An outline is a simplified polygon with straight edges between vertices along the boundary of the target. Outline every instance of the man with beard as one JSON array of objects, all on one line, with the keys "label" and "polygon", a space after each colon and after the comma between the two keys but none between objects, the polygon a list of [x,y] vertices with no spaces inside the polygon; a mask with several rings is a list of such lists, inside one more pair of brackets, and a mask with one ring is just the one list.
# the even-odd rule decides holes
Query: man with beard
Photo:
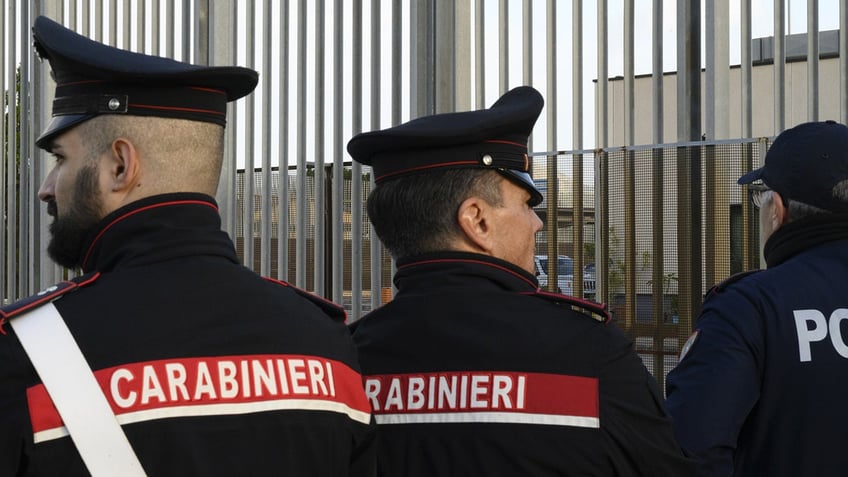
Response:
[{"label": "man with beard", "polygon": [[[81,277],[55,286],[0,311],[0,476],[97,475],[97,469],[125,463],[136,475],[372,475],[374,468],[372,419],[343,309],[282,282],[262,278],[240,265],[233,243],[222,229],[214,196],[223,158],[223,132],[227,103],[251,93],[257,82],[257,72],[239,67],[204,67],[124,51],[94,42],[40,16],[32,29],[39,56],[49,61],[57,84],[52,120],[35,143],[56,158],[38,193],[53,218],[49,255],[60,265],[81,270]],[[39,341],[49,342],[68,329],[74,353],[58,355],[59,367],[42,365],[46,353]],[[31,327],[46,316],[55,320],[31,341]],[[119,459],[109,452],[116,440],[126,443]],[[103,401],[105,412],[88,412],[90,401]],[[101,426],[118,437],[96,441]],[[83,373],[72,367],[73,357],[81,354]],[[82,392],[93,382],[94,399]],[[57,374],[71,385],[56,385]],[[105,475],[128,475],[107,470]]]}]

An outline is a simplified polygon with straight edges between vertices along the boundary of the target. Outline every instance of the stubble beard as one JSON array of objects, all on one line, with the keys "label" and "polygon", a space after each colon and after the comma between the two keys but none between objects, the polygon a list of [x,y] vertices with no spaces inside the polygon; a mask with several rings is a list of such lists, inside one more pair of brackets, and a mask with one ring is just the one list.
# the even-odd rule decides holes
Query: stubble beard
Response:
[{"label": "stubble beard", "polygon": [[59,265],[71,269],[76,269],[82,266],[83,252],[82,248],[90,230],[102,218],[102,207],[100,195],[98,188],[98,169],[96,164],[79,169],[74,186],[74,196],[71,203],[62,205],[68,209],[59,216],[55,199],[48,204],[48,211],[55,211],[54,220],[50,225],[49,229],[51,236],[47,251],[51,259]]}]

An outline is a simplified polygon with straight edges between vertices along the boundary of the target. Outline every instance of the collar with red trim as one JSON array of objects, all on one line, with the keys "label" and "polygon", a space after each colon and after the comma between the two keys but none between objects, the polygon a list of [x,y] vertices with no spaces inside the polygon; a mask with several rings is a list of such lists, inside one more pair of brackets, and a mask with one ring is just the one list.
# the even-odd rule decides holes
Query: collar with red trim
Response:
[{"label": "collar with red trim", "polygon": [[[492,286],[516,292],[535,292],[538,288],[538,282],[535,276],[523,269],[509,262],[491,256],[466,252],[442,251],[398,260],[394,282],[397,288],[402,291],[408,286],[419,286],[423,282],[429,287],[447,287],[480,286],[480,282],[488,282]],[[430,280],[434,273],[439,279]]]},{"label": "collar with red trim", "polygon": [[120,267],[147,264],[180,257],[197,255],[220,256],[235,263],[239,263],[233,244],[228,235],[222,230],[217,204],[212,197],[198,193],[172,193],[154,196],[142,199],[112,212],[91,229],[81,251],[81,264],[83,271],[110,271]]},{"label": "collar with red trim", "polygon": [[603,323],[609,322],[610,318],[606,305],[570,296],[547,292],[539,289],[536,277],[525,270],[509,262],[490,256],[465,252],[446,251],[406,258],[398,260],[394,282],[400,293],[410,289],[416,292],[424,291],[431,293],[441,290],[473,289],[474,293],[487,289],[509,291],[539,298],[568,308]]}]

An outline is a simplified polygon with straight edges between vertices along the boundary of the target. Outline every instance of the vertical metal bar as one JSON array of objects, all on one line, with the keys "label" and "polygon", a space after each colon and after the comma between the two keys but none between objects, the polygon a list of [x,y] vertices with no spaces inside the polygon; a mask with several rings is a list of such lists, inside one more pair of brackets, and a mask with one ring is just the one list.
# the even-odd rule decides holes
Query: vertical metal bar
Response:
[{"label": "vertical metal bar", "polygon": [[[152,2],[151,9],[151,54],[161,56],[161,47],[160,40],[161,22],[160,17],[161,9],[159,0],[149,0]],[[210,21],[210,30],[219,33],[211,25],[215,25]],[[212,41],[212,37],[209,38],[210,44]],[[210,6],[210,10],[215,7]]]},{"label": "vertical metal bar", "polygon": [[475,91],[475,109],[480,109],[485,108],[485,70],[484,37],[485,29],[484,4],[483,0],[476,0],[475,5]]},{"label": "vertical metal bar", "polygon": [[[166,1],[166,20],[168,27],[166,30],[166,51],[165,55],[169,58],[174,58],[174,48],[175,50],[174,42],[176,25],[175,10],[175,5],[176,0]],[[234,13],[237,12],[237,2],[234,2]]]},{"label": "vertical metal bar", "polygon": [[[380,0],[371,0],[371,82],[370,101],[371,130],[380,129],[380,102],[381,80],[380,74],[381,70],[381,29],[377,26],[381,24]],[[370,267],[371,293],[371,310],[375,309],[381,305],[382,285],[381,246],[373,227],[369,222]],[[373,172],[370,176],[370,188],[376,187]]]},{"label": "vertical metal bar", "polygon": [[[362,233],[363,229],[362,206],[362,165],[353,160],[351,170],[351,275],[351,317],[354,322],[362,315]],[[352,13],[352,72],[351,76],[353,88],[351,106],[352,116],[351,120],[353,136],[362,131],[362,35],[362,5],[361,0],[353,0]]]},{"label": "vertical metal bar", "polygon": [[728,0],[707,0],[705,9],[706,19],[706,79],[705,83],[706,95],[705,127],[707,139],[727,139],[728,107],[728,76],[727,72],[729,63],[728,54]]},{"label": "vertical metal bar", "polygon": [[[131,4],[130,0],[124,0],[123,5],[122,26],[123,24],[122,38],[123,36],[121,49],[132,50],[131,41]],[[88,14],[86,11],[85,17],[87,20]],[[87,1],[86,3],[86,9],[87,7]]]},{"label": "vertical metal bar", "polygon": [[624,102],[623,106],[624,110],[624,145],[629,146],[634,145],[635,133],[634,82],[635,84],[634,61],[634,0],[624,0],[623,50],[624,89],[623,93],[624,97]]},{"label": "vertical metal bar", "polygon": [[[232,101],[228,106],[228,121],[231,125],[227,137],[229,141],[226,154],[230,156],[224,160],[228,160],[232,171],[228,178],[225,173],[222,180],[227,180],[231,196],[226,198],[230,206],[227,221],[230,225],[230,231],[231,239],[236,243],[240,233],[243,241],[245,235],[238,218],[240,213],[243,213],[243,195],[239,197],[240,182],[244,183],[245,171],[239,174],[237,164],[240,153],[237,137],[238,125],[241,123],[239,109]],[[230,21],[227,26],[229,32],[225,48],[231,55],[232,60],[229,64],[236,64],[238,60],[239,38],[240,31],[238,27],[239,21],[239,3],[234,1],[229,3]],[[165,28],[166,40],[162,48],[166,50],[171,48],[168,36],[171,28]],[[166,7],[166,12],[172,2],[168,1]],[[220,6],[221,2],[215,2]],[[168,25],[173,23],[169,20]]]},{"label": "vertical metal bar", "polygon": [[609,224],[608,171],[608,153],[602,149],[607,148],[608,140],[609,115],[608,108],[608,53],[607,0],[597,0],[597,66],[598,70],[597,79],[598,83],[596,97],[596,144],[597,150],[595,178],[596,190],[595,199],[597,239],[596,256],[596,286],[598,301],[606,302],[610,299],[608,282],[609,274]]},{"label": "vertical metal bar", "polygon": [[[236,107],[230,102],[227,109],[228,125],[225,130],[225,144],[223,154],[222,169],[216,196],[222,221],[222,229],[228,233],[235,243],[236,237],[235,215],[236,203],[236,185],[235,181],[237,174],[236,158],[237,154],[236,145],[236,132],[237,128]],[[208,38],[208,55],[207,62],[211,65],[230,65],[235,64],[237,14],[233,6],[234,2],[209,1]],[[160,28],[158,20],[153,24],[154,53],[162,55],[162,46],[159,42]],[[159,19],[159,5],[154,8],[154,17]]]},{"label": "vertical metal bar", "polygon": [[[9,156],[1,153],[0,158],[0,306],[9,303],[14,297],[10,290],[14,268],[13,261],[6,251],[8,224],[12,219],[11,210],[7,208],[7,202],[4,196],[7,191],[7,184],[6,179],[7,175],[12,176],[15,172],[14,163],[9,160]],[[0,71],[0,90],[5,92],[9,90],[7,76],[3,72],[14,68],[6,49],[6,28],[0,34],[0,51],[3,55]],[[7,114],[0,114],[0,151],[6,151],[6,143],[7,119],[12,117]],[[0,108],[5,111],[12,111],[11,95],[7,93],[0,97]],[[0,25],[5,25],[6,19],[6,5],[0,4]],[[46,84],[46,75],[40,80]]]},{"label": "vertical metal bar", "polygon": [[[194,0],[195,10],[194,20],[195,18],[194,53],[194,58],[193,62],[196,64],[209,65],[210,53],[210,26],[209,19],[210,11],[209,0]],[[140,28],[145,28],[143,23]]]},{"label": "vertical metal bar", "polygon": [[289,59],[290,14],[289,1],[280,2],[280,34],[279,63],[280,67],[279,82],[280,100],[277,113],[279,117],[280,156],[278,169],[279,177],[278,243],[278,278],[285,280],[290,280],[289,265],[289,245],[290,237],[289,226],[291,221],[290,212],[290,191],[288,153],[289,147]]},{"label": "vertical metal bar", "polygon": [[[245,168],[243,176],[244,185],[243,210],[243,259],[244,265],[255,271],[255,256],[254,237],[255,215],[255,173],[254,138],[249,134],[245,137],[244,144]],[[252,33],[251,22],[255,22],[255,0],[246,0],[246,18],[245,22],[247,31],[245,50],[247,68],[255,68],[255,37]],[[254,111],[255,97],[252,93],[246,99],[244,112],[245,116],[245,131],[250,132],[254,131],[255,116]]]},{"label": "vertical metal bar", "polygon": [[[555,151],[547,157],[547,213],[546,222],[547,232],[548,280],[548,289],[565,293],[567,290],[557,290],[559,281],[558,263],[559,247],[559,202],[558,171],[557,164],[558,155]],[[546,84],[548,91],[546,114],[547,128],[548,150],[557,151],[558,147],[556,134],[557,128],[556,104],[557,104],[556,72],[557,68],[557,39],[556,0],[547,0],[546,29],[547,45],[546,58]]]},{"label": "vertical metal bar", "polygon": [[[533,37],[532,33],[533,29],[532,20],[532,4],[530,0],[524,0],[522,4],[522,32],[523,36],[522,49],[522,84],[527,85],[532,85],[533,79],[533,64],[532,57]],[[532,152],[534,147],[532,134],[528,141],[528,151]]]},{"label": "vertical metal bar", "polygon": [[[678,147],[677,172],[678,194],[678,250],[680,254],[679,265],[679,297],[681,322],[685,329],[691,329],[692,323],[700,310],[702,281],[701,268],[702,239],[701,230],[701,153],[698,147]],[[678,0],[678,137],[681,142],[699,140],[701,132],[701,102],[700,41],[701,27],[699,6],[687,0]]]},{"label": "vertical metal bar", "polygon": [[[8,125],[7,142],[5,151],[10,165],[6,188],[7,193],[6,204],[9,215],[7,222],[7,256],[9,261],[8,274],[8,282],[11,286],[9,295],[13,300],[20,297],[23,291],[19,286],[21,282],[16,270],[21,266],[17,253],[18,235],[18,222],[19,216],[16,189],[16,178],[20,170],[17,153],[17,121],[11,119]],[[16,50],[17,30],[15,21],[17,16],[16,1],[8,4],[7,27],[8,40],[6,58],[12,61],[7,70],[8,79],[7,83],[9,92],[8,97],[8,106],[10,111],[16,111],[19,96],[16,86],[17,72],[16,61]],[[15,118],[14,113],[10,118]]]},{"label": "vertical metal bar", "polygon": [[[182,0],[182,15],[181,19],[182,33],[182,53],[181,60],[187,62],[192,62],[191,53],[191,31],[192,19],[190,7],[191,0]],[[255,21],[252,17],[248,17],[248,21]],[[251,0],[252,4],[255,0]],[[255,8],[255,4],[254,6],[250,8]]]},{"label": "vertical metal bar", "polygon": [[452,112],[456,110],[456,97],[454,85],[456,81],[456,43],[457,35],[456,28],[456,0],[433,1],[434,6],[431,24],[431,39],[435,60],[432,65],[434,92],[434,104],[436,113]]},{"label": "vertical metal bar", "polygon": [[[65,26],[73,30],[76,30],[77,20],[77,1],[72,1],[68,3],[68,20]],[[61,18],[60,16],[56,18]]]},{"label": "vertical metal bar", "polygon": [[326,254],[325,245],[325,186],[324,182],[325,168],[325,126],[325,52],[325,25],[326,21],[325,8],[325,0],[315,0],[315,7],[315,104],[315,163],[313,191],[314,201],[314,216],[313,221],[315,229],[314,240],[314,270],[313,291],[320,296],[326,296],[325,285],[325,258]]},{"label": "vertical metal bar", "polygon": [[751,26],[751,0],[741,0],[740,26],[741,34],[740,58],[741,62],[741,86],[741,136],[744,138],[749,138],[753,135],[752,128],[752,73],[751,50],[752,39]]},{"label": "vertical metal bar", "polygon": [[[759,261],[759,250],[756,229],[758,222],[758,214],[748,199],[748,186],[742,187],[742,198],[741,202],[742,216],[742,244],[743,270],[749,270],[757,268]],[[743,149],[742,167],[745,172],[753,170],[754,166],[753,162],[753,143],[747,142],[742,145]],[[766,138],[760,138],[764,141]],[[767,146],[763,143],[763,147]]]},{"label": "vertical metal bar", "polygon": [[[262,93],[264,99],[261,106],[262,112],[262,185],[261,208],[260,257],[260,275],[265,276],[271,276],[271,264],[272,208],[272,187],[273,183],[271,157],[272,86],[274,65],[272,63],[272,0],[264,0],[262,13],[263,23],[262,56]],[[252,131],[248,131],[248,135],[254,135]]]},{"label": "vertical metal bar", "polygon": [[533,63],[532,59],[533,43],[532,5],[531,0],[524,0],[522,4],[523,6],[522,14],[523,24],[522,28],[523,38],[523,65],[522,69],[523,73],[523,85],[532,85],[533,79]]},{"label": "vertical metal bar", "polygon": [[[95,8],[94,14],[95,16],[94,35],[93,39],[102,42],[103,37],[103,8]],[[103,1],[101,0],[100,3],[101,3],[100,7],[102,7]]]},{"label": "vertical metal bar", "polygon": [[807,0],[807,95],[808,121],[818,121],[819,117],[819,4],[818,0]]},{"label": "vertical metal bar", "polygon": [[677,120],[678,142],[684,142],[700,140],[701,134],[701,104],[700,91],[701,87],[700,54],[700,8],[688,0],[677,0],[678,14],[677,54],[678,74],[677,83],[678,109]]},{"label": "vertical metal bar", "polygon": [[21,163],[20,192],[20,214],[21,220],[19,228],[20,238],[20,262],[22,266],[18,273],[21,278],[22,285],[27,287],[22,291],[25,296],[37,291],[39,264],[35,259],[36,255],[33,229],[36,210],[34,210],[32,197],[35,197],[35,183],[36,165],[30,152],[30,130],[32,106],[33,99],[30,93],[31,82],[23,78],[30,78],[30,61],[32,50],[26,46],[31,43],[29,9],[23,6],[20,11],[19,44],[22,45],[20,59],[21,80],[20,85],[20,139],[17,149]]},{"label": "vertical metal bar", "polygon": [[[651,284],[653,300],[653,324],[657,330],[662,329],[665,319],[664,254],[664,166],[663,149],[659,146],[664,140],[663,57],[663,0],[653,0],[652,61],[652,136],[655,146],[652,152],[652,184],[651,188],[652,204],[652,273]],[[662,333],[654,333],[653,349],[662,352],[654,359],[653,376],[657,379],[660,389],[664,389],[664,339]]]},{"label": "vertical metal bar", "polygon": [[839,100],[840,108],[840,119],[843,124],[848,124],[848,6],[845,2],[841,2],[839,9],[839,25],[840,30],[839,39],[839,66],[840,88],[840,96]]},{"label": "vertical metal bar", "polygon": [[[145,25],[147,18],[145,6],[146,2],[144,0],[140,0],[136,2],[137,8],[135,12],[127,12],[130,18],[134,17],[136,21],[136,40],[137,44],[134,51],[145,53]],[[187,36],[188,32],[183,33]]]},{"label": "vertical metal bar", "polygon": [[508,47],[509,43],[508,10],[507,0],[500,0],[498,22],[499,20],[499,51],[500,55],[499,72],[499,90],[500,94],[504,94],[508,88],[509,76],[509,51]]},{"label": "vertical metal bar", "polygon": [[79,28],[77,31],[86,36],[90,35],[90,6],[88,1],[86,1],[81,3],[79,10],[80,10],[81,18]]},{"label": "vertical metal bar", "polygon": [[583,26],[583,0],[573,0],[572,6],[572,137],[573,148],[576,152],[573,156],[573,181],[572,194],[573,200],[572,217],[574,236],[573,264],[574,268],[573,294],[578,297],[584,297],[584,287],[583,272],[586,259],[584,255],[584,227],[585,223],[584,210],[584,167],[582,150],[583,146]]},{"label": "vertical metal bar", "polygon": [[109,34],[109,43],[111,46],[118,47],[119,44],[117,36],[118,34],[117,26],[118,18],[118,9],[117,5],[118,0],[110,0],[110,7],[109,26],[108,30]]},{"label": "vertical metal bar", "polygon": [[298,0],[297,39],[297,69],[296,89],[297,94],[296,103],[297,124],[296,137],[296,152],[297,168],[296,179],[297,183],[296,202],[296,286],[306,288],[307,269],[306,265],[307,249],[306,231],[307,215],[307,202],[306,135],[306,72],[307,66],[306,53],[307,49],[306,40],[307,26],[306,0]]},{"label": "vertical metal bar", "polygon": [[[704,210],[710,211],[715,220],[705,222],[714,247],[714,254],[704,253],[706,275],[705,283],[711,285],[730,274],[730,225],[728,215],[730,208],[731,186],[737,178],[727,167],[721,167],[710,153],[706,165],[715,178],[713,182],[707,182],[706,201]],[[714,133],[716,139],[726,139],[730,137],[729,130],[730,115],[729,110],[730,88],[729,83],[730,66],[729,49],[730,13],[728,0],[715,0],[715,85],[714,89],[715,97]],[[713,153],[717,148],[709,148]]]},{"label": "vertical metal bar", "polygon": [[[624,244],[625,276],[625,317],[624,322],[625,330],[636,323],[636,218],[635,211],[636,195],[635,190],[636,186],[635,153],[632,149],[627,149],[624,155],[625,159],[624,168]],[[634,85],[635,81],[634,64],[634,43],[635,39],[634,28],[634,0],[624,0],[624,113],[625,125],[625,145],[633,145],[635,141],[635,128]]]},{"label": "vertical metal bar", "polygon": [[[412,24],[410,46],[410,76],[411,80],[410,95],[414,99],[410,106],[412,118],[442,112],[437,95],[441,93],[437,88],[437,63],[440,59],[437,53],[437,22],[436,17],[438,3],[434,0],[420,0],[410,4]],[[447,44],[443,40],[442,45]]]},{"label": "vertical metal bar", "polygon": [[[402,0],[393,0],[392,43],[392,116],[391,120],[393,126],[401,123],[402,99],[402,87],[401,83],[402,71],[402,57],[401,53],[403,48],[402,41]],[[394,258],[390,259],[391,276],[393,277],[396,270],[396,264]],[[392,281],[392,295],[396,291]]]},{"label": "vertical metal bar", "polygon": [[337,303],[343,303],[344,267],[344,250],[343,245],[345,240],[344,231],[344,159],[343,120],[344,108],[343,103],[344,83],[341,79],[345,77],[343,64],[344,54],[343,27],[344,29],[343,4],[342,0],[334,0],[333,13],[333,41],[334,45],[333,88],[333,143],[334,147],[332,205],[332,285],[332,293],[330,298]]},{"label": "vertical metal bar", "polygon": [[[716,16],[717,4],[721,0],[706,0],[705,11],[705,52],[706,56],[705,89],[706,93],[705,110],[705,137],[711,140],[716,139],[716,105],[719,100],[716,96],[717,58],[717,33]],[[708,205],[705,209],[705,219],[708,226],[704,232],[704,251],[705,260],[711,261],[716,253],[714,235],[715,210]],[[706,202],[711,205],[714,190],[715,172],[714,161],[708,160],[705,166],[705,184],[707,197]],[[707,266],[705,272],[707,283],[713,283],[713,274],[710,266]],[[714,151],[713,147],[707,146],[708,151]]]},{"label": "vertical metal bar", "polygon": [[469,1],[452,1],[451,17],[452,33],[453,40],[445,49],[450,52],[452,63],[451,68],[453,72],[453,97],[452,102],[454,111],[472,110],[472,103],[471,86],[472,82],[471,75],[472,54],[471,41],[471,13]]},{"label": "vertical metal bar", "polygon": [[774,134],[776,135],[785,129],[786,108],[785,79],[785,26],[784,28],[785,15],[784,0],[774,0],[774,35],[773,56],[774,60],[773,64],[774,84]]}]

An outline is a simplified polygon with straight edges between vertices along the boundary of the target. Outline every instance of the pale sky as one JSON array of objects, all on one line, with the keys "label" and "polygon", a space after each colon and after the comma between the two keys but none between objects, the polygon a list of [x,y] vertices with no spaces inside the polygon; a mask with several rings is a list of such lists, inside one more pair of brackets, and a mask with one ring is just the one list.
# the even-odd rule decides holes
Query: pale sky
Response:
[{"label": "pale sky", "polygon": [[[536,126],[534,136],[534,151],[574,150],[571,125],[572,91],[571,1],[558,0],[557,5],[557,139],[548,140],[545,110]],[[597,2],[583,1],[584,137],[582,147],[588,149],[594,147],[594,80],[597,76],[596,27]],[[289,146],[284,156],[294,165],[296,155],[297,93],[297,1],[290,1],[290,22],[288,42],[283,42],[279,22],[274,22],[270,38],[272,45],[289,44]],[[277,165],[280,156],[279,133],[279,48],[273,48],[271,71],[274,81],[269,102],[260,84],[253,96],[257,131],[255,151],[256,166],[260,166],[262,106],[271,104],[272,164]],[[485,0],[485,107],[491,105],[499,95],[498,17],[500,0]],[[315,127],[315,1],[307,3],[306,157],[314,157]],[[652,0],[634,0],[635,24],[634,70],[636,75],[650,74],[652,67]],[[380,118],[375,127],[383,128],[391,126],[391,106],[389,98],[391,84],[390,27],[391,0],[379,0],[384,24],[381,29],[382,55],[380,77]],[[547,99],[546,68],[546,0],[532,0],[533,18],[533,84]],[[623,75],[623,0],[608,0],[608,77]],[[370,25],[370,0],[363,0],[362,107],[361,130],[372,130],[375,126],[371,118]],[[353,136],[350,99],[353,95],[351,78],[351,1],[341,1],[344,11],[342,25],[345,40],[343,94],[344,102],[343,143]],[[522,1],[509,0],[507,4],[511,48],[508,83],[510,88],[523,83],[521,56]],[[664,71],[676,71],[676,11],[678,0],[665,0],[663,16],[664,28]],[[409,0],[403,0],[402,5],[402,95],[401,122],[409,119]],[[252,65],[246,54],[246,42],[242,41],[237,57],[237,64],[254,67],[264,76],[269,70],[262,63],[263,13],[263,1],[256,1],[254,17],[256,25],[249,30],[256,37]],[[752,38],[770,37],[773,32],[773,0],[753,0],[752,5]],[[333,70],[334,53],[333,34],[337,27],[333,12],[334,1],[325,0],[325,58],[324,77],[331,79],[339,76]],[[807,0],[786,0],[787,34],[804,33],[807,27]],[[729,54],[731,64],[738,64],[740,56],[740,0],[727,0],[730,15]],[[326,161],[331,163],[333,155],[333,84],[329,80],[325,82],[324,103],[325,119],[324,144]],[[839,0],[819,0],[819,30],[824,31],[838,29]],[[238,2],[239,29],[247,35],[247,2]],[[246,100],[238,103],[239,118],[237,127],[243,132]],[[144,2],[149,16],[152,3],[148,0],[131,0],[130,9],[137,11],[139,2]],[[281,3],[273,0],[271,16],[277,20]],[[175,9],[179,18],[182,2],[175,1]],[[244,167],[244,152],[240,150],[239,167]],[[123,2],[117,2],[119,18],[123,13]],[[702,21],[706,19],[703,9],[708,0],[702,0]],[[138,49],[134,36],[130,47]],[[145,48],[150,53],[150,37]],[[108,7],[102,16],[108,19]],[[472,19],[475,2],[471,1]],[[472,98],[477,97],[472,84]],[[178,45],[176,57],[181,58]]]}]

